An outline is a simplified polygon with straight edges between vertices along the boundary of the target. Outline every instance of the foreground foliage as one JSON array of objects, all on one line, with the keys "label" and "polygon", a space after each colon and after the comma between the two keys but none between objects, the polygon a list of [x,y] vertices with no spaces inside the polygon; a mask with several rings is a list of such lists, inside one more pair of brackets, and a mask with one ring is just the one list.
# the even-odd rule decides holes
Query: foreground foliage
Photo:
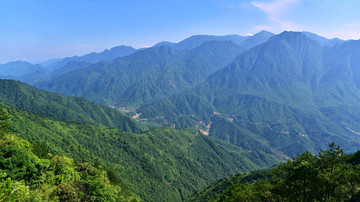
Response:
[{"label": "foreground foliage", "polygon": [[[91,201],[140,201],[140,199],[131,192],[127,187],[122,185],[111,179],[111,174],[100,165],[94,165],[88,162],[84,161],[79,162],[62,155],[51,155],[47,147],[40,144],[33,144],[23,139],[11,134],[4,132],[5,128],[1,128],[2,133],[0,136],[0,179],[3,183],[0,183],[0,201]],[[6,121],[5,117],[9,117],[4,110],[0,112],[1,124]]]},{"label": "foreground foliage", "polygon": [[205,190],[197,193],[190,197],[188,201],[350,201],[358,201],[360,194],[359,190],[360,186],[360,166],[359,162],[360,156],[360,151],[350,155],[346,155],[341,148],[333,143],[331,143],[328,150],[322,150],[318,155],[314,155],[309,152],[305,152],[290,160],[270,170],[260,171],[247,174],[239,174],[220,181],[216,184],[212,185]]}]

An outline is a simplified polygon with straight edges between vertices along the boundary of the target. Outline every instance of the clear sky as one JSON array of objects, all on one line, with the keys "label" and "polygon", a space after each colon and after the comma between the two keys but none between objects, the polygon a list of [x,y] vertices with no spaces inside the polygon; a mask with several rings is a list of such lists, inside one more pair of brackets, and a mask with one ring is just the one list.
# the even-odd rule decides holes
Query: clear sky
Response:
[{"label": "clear sky", "polygon": [[119,45],[129,45],[137,48],[149,46],[161,41],[177,42],[192,35],[200,34],[223,35],[231,34],[248,35],[263,30],[279,33],[285,30],[300,31],[310,31],[329,38],[338,37],[344,39],[360,39],[360,0],[0,0],[0,63],[18,60],[37,62],[53,58],[85,54],[93,51],[98,52]]}]

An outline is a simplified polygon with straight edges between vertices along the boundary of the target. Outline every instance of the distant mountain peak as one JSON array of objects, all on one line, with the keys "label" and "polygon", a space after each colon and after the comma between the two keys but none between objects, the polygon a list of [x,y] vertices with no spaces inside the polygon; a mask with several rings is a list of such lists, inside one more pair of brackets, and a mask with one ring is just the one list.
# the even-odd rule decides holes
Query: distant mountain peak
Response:
[{"label": "distant mountain peak", "polygon": [[[281,33],[272,37],[269,41],[273,44],[277,44],[276,47],[282,46],[282,47],[287,49],[290,48],[295,51],[299,54],[300,52],[304,54],[308,51],[315,48],[317,50],[321,48],[321,45],[315,40],[307,36],[301,32],[291,31],[285,31]],[[285,45],[285,43],[287,44],[289,45]]]},{"label": "distant mountain peak", "polygon": [[276,35],[274,33],[264,30],[263,30],[259,32],[253,35],[253,36],[258,35]]},{"label": "distant mountain peak", "polygon": [[267,41],[273,36],[276,35],[272,33],[264,30],[261,31],[251,36],[248,36],[246,40],[240,44],[240,46],[246,48],[244,49],[249,49],[254,47]]},{"label": "distant mountain peak", "polygon": [[19,65],[17,64],[30,65],[34,65],[26,61],[17,60],[19,61],[14,61],[6,63],[5,65],[11,65],[16,64]]},{"label": "distant mountain peak", "polygon": [[163,42],[160,42],[152,46],[153,47],[167,46],[171,46],[170,47],[175,45],[176,43],[165,41],[161,41]]},{"label": "distant mountain peak", "polygon": [[[133,47],[124,45],[119,45],[121,46],[116,46],[111,48],[110,50],[123,49],[135,49]],[[107,49],[106,49],[104,50],[109,50]]]},{"label": "distant mountain peak", "polygon": [[173,48],[179,50],[183,50],[187,49],[190,50],[197,47],[201,46],[204,42],[209,41],[231,41],[236,44],[238,45],[242,43],[247,37],[237,35],[233,34],[234,35],[217,36],[213,35],[195,35],[185,39],[177,43],[172,46]]},{"label": "distant mountain peak", "polygon": [[6,76],[8,75],[17,76],[21,76],[25,74],[28,70],[30,70],[33,65],[33,64],[30,63],[25,61],[16,61],[12,62],[9,62],[5,64],[0,64],[0,75]]},{"label": "distant mountain peak", "polygon": [[290,31],[285,31],[271,38],[274,40],[275,40],[279,39],[288,41],[297,40],[314,40],[308,37],[304,34],[302,32]]},{"label": "distant mountain peak", "polygon": [[279,34],[277,35],[280,36],[283,35],[281,36],[288,35],[303,35],[303,33],[298,31],[284,31]]}]

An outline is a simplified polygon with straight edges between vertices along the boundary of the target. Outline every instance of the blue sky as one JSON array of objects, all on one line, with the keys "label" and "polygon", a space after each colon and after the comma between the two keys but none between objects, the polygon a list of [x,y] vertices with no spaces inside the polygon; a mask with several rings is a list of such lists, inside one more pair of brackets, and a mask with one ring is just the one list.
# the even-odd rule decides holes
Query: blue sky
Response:
[{"label": "blue sky", "polygon": [[300,31],[310,31],[329,38],[338,37],[344,39],[360,39],[360,0],[354,0],[30,0],[0,0],[0,63],[18,60],[37,62],[57,57],[62,57],[85,54],[93,51],[98,52],[119,45],[129,45],[137,48],[149,46],[161,41],[168,41],[177,42],[192,35],[201,34],[222,35],[231,34],[248,35],[264,30],[279,33],[285,30]]}]

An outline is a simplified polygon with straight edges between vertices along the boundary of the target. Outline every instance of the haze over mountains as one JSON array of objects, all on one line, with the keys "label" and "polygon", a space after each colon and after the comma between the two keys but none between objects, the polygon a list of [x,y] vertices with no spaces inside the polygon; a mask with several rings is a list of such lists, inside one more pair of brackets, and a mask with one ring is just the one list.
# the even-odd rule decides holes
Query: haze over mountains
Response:
[{"label": "haze over mountains", "polygon": [[[202,81],[211,73],[229,63],[241,52],[242,47],[235,44],[243,44],[248,48],[263,42],[270,38],[274,34],[263,31],[251,37],[244,37],[235,35],[225,36],[220,36],[200,35],[190,37],[176,44],[172,44],[169,46],[160,46],[157,44],[149,50],[144,50],[139,53],[104,64],[100,65],[93,65],[88,71],[101,73],[97,76],[101,81],[109,80],[123,82],[120,84],[112,84],[117,88],[109,90],[114,92],[108,93],[96,92],[97,96],[88,96],[85,94],[95,94],[91,91],[95,88],[88,86],[100,85],[91,83],[95,81],[89,77],[81,74],[91,74],[89,73],[84,73],[80,71],[77,79],[68,74],[68,77],[70,77],[86,86],[81,87],[76,85],[72,85],[83,89],[81,93],[72,92],[78,90],[72,90],[70,86],[65,87],[51,85],[57,79],[61,80],[66,79],[67,74],[49,81],[49,85],[45,84],[34,84],[37,86],[51,86],[51,88],[43,88],[55,92],[60,92],[66,95],[72,95],[84,97],[101,103],[112,104],[116,102],[125,102],[116,98],[120,97],[128,99],[129,94],[134,94],[128,88],[138,88],[133,86],[134,82],[153,71],[160,66],[166,63],[177,63],[171,65],[173,66],[183,72],[174,71],[183,75],[181,79],[173,75],[174,78],[168,79],[178,83],[180,90],[183,90],[181,85],[186,85],[189,81],[191,86]],[[162,55],[167,51],[160,47],[165,47],[172,52],[173,56]],[[154,96],[152,95],[138,95],[145,93],[136,92],[137,96]],[[182,64],[182,67],[175,67],[180,65],[185,62],[194,64]],[[213,45],[203,43],[214,41]],[[137,100],[130,100],[130,103],[136,103]],[[164,94],[160,91],[152,91],[156,93]],[[99,70],[106,65],[106,70]],[[125,67],[120,68],[121,65],[130,67],[131,69]],[[141,60],[142,64],[134,64],[131,62],[139,63]],[[138,73],[130,73],[130,71],[138,71]],[[229,42],[233,43],[231,48]],[[123,61],[123,65],[118,63]],[[89,87],[89,91],[84,89]],[[150,55],[155,53],[154,57]],[[150,75],[146,77],[155,77]],[[119,72],[114,74],[113,71]],[[205,46],[213,46],[211,48]],[[161,59],[155,57],[163,57]],[[198,70],[194,72],[196,67]],[[108,78],[119,77],[112,79]],[[168,85],[164,85],[160,87],[163,87]],[[165,93],[165,96],[169,95]]]},{"label": "haze over mountains", "polygon": [[[300,137],[288,135],[289,133],[307,135],[308,126],[304,125],[304,118],[322,120],[334,115],[324,114],[325,109],[323,103],[335,98],[328,98],[328,91],[334,87],[327,85],[329,76],[337,77],[342,74],[334,74],[326,67],[333,63],[334,56],[329,57],[328,52],[336,55],[336,50],[348,43],[356,43],[351,41],[345,43],[338,39],[327,39],[309,32],[287,32],[277,35],[264,31],[249,37],[234,35],[222,36],[200,35],[190,37],[178,43],[161,42],[153,47],[137,51],[131,47],[121,46],[98,54],[93,53],[78,57],[67,58],[48,64],[46,68],[54,70],[47,73],[49,80],[36,83],[36,87],[70,96],[82,97],[104,104],[129,109],[140,119],[156,125],[173,126],[177,128],[194,127],[200,122],[204,124],[204,130],[215,136],[219,135],[216,130],[217,126],[207,127],[216,112],[223,114],[222,118],[241,121],[228,123],[233,127],[231,135],[222,133],[221,138],[236,144],[236,139],[252,134],[249,141],[268,146],[278,138],[256,137],[258,132],[250,131],[234,132],[239,130],[239,123],[244,124],[257,123],[270,124],[272,130],[285,131],[284,135],[291,139]],[[306,149],[317,150],[326,144],[322,145],[306,139],[293,141],[279,150],[289,156]],[[298,141],[308,142],[296,148],[300,151],[285,152],[290,145]],[[356,87],[343,87],[345,92],[350,90],[357,91]],[[327,134],[338,136],[344,128],[340,125],[336,134]],[[356,101],[350,103],[347,101],[341,104],[353,105]],[[241,130],[248,130],[248,126],[240,126]],[[332,78],[330,82],[332,86],[337,78]],[[347,93],[356,97],[357,92]],[[267,127],[257,125],[264,131]],[[237,137],[233,134],[243,134]]]},{"label": "haze over mountains", "polygon": [[90,53],[79,57],[75,56],[61,59],[53,59],[34,65],[30,63],[23,61],[9,62],[9,63],[0,65],[0,78],[16,79],[17,80],[32,84],[41,81],[50,79],[63,74],[74,70],[81,69],[91,64],[96,63],[101,61],[112,60],[116,58],[125,56],[133,53],[137,50],[129,46],[117,46],[119,47],[114,47],[109,50],[105,50],[99,53]]},{"label": "haze over mountains", "polygon": [[[97,159],[106,166],[113,167],[127,186],[144,200],[155,201],[160,197],[170,201],[185,200],[192,192],[204,188],[213,182],[233,174],[272,166],[279,161],[291,158],[307,150],[313,153],[325,148],[331,142],[338,144],[348,153],[355,152],[360,146],[360,40],[327,39],[309,32],[284,32],[277,35],[263,31],[251,36],[228,35],[224,36],[196,35],[177,43],[161,42],[149,48],[137,49],[126,46],[118,46],[100,53],[91,53],[84,56],[50,60],[36,65],[21,61],[0,65],[1,78],[20,80],[26,84],[16,81],[0,80],[0,105],[15,116],[11,130],[23,138],[49,145],[54,153],[61,152],[75,159],[86,158],[92,161]],[[49,141],[42,141],[45,136]]]}]

